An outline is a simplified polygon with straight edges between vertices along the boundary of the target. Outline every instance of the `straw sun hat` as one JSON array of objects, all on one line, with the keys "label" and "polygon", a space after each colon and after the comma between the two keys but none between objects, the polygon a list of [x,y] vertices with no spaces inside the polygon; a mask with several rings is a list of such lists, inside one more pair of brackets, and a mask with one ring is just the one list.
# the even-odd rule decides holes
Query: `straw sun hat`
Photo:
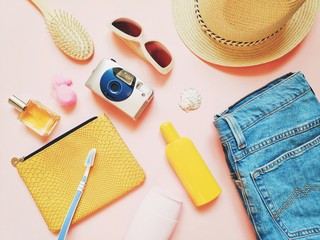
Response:
[{"label": "straw sun hat", "polygon": [[220,65],[237,67],[257,65],[277,59],[286,54],[300,43],[309,31],[315,19],[320,2],[320,0],[173,0],[173,11],[176,28],[181,38],[187,47],[195,54],[206,61]]}]

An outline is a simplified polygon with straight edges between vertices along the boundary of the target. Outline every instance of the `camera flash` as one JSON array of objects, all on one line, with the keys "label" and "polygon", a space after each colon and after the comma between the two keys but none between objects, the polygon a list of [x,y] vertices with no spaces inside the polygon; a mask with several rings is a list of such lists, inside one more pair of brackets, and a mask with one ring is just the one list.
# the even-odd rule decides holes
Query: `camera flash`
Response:
[{"label": "camera flash", "polygon": [[129,85],[131,85],[133,80],[134,80],[134,76],[130,73],[122,69],[122,70],[117,73],[116,76],[117,77],[121,79]]}]

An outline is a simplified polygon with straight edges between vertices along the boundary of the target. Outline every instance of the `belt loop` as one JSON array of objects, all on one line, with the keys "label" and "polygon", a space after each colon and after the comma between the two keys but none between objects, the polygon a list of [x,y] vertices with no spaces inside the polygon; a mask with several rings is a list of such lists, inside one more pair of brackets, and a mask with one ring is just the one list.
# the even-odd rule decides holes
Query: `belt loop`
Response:
[{"label": "belt loop", "polygon": [[237,143],[238,149],[242,149],[246,147],[246,141],[242,131],[237,121],[234,117],[234,116],[230,114],[225,114],[223,118],[225,119],[229,126],[234,136]]}]

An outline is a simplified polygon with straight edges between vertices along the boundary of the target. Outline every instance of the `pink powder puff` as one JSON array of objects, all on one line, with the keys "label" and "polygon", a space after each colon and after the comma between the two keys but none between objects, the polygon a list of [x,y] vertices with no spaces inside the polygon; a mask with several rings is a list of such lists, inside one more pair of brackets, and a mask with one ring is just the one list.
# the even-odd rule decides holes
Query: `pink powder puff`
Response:
[{"label": "pink powder puff", "polygon": [[68,106],[73,104],[77,101],[77,97],[75,93],[70,87],[71,83],[72,85],[72,80],[70,79],[66,79],[61,76],[58,76],[54,78],[52,82],[52,94],[55,99],[63,106]]}]

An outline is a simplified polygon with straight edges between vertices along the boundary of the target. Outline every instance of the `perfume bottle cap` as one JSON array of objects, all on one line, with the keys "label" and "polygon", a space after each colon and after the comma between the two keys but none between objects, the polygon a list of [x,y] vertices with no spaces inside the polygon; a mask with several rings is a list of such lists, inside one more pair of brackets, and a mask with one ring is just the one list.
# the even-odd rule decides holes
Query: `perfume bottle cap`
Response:
[{"label": "perfume bottle cap", "polygon": [[171,122],[164,122],[160,127],[161,132],[167,144],[168,144],[174,141],[179,138],[179,135],[175,129]]},{"label": "perfume bottle cap", "polygon": [[8,102],[18,110],[21,111],[25,110],[24,109],[27,105],[27,103],[26,103],[14,95],[13,94],[10,98],[9,96]]}]

